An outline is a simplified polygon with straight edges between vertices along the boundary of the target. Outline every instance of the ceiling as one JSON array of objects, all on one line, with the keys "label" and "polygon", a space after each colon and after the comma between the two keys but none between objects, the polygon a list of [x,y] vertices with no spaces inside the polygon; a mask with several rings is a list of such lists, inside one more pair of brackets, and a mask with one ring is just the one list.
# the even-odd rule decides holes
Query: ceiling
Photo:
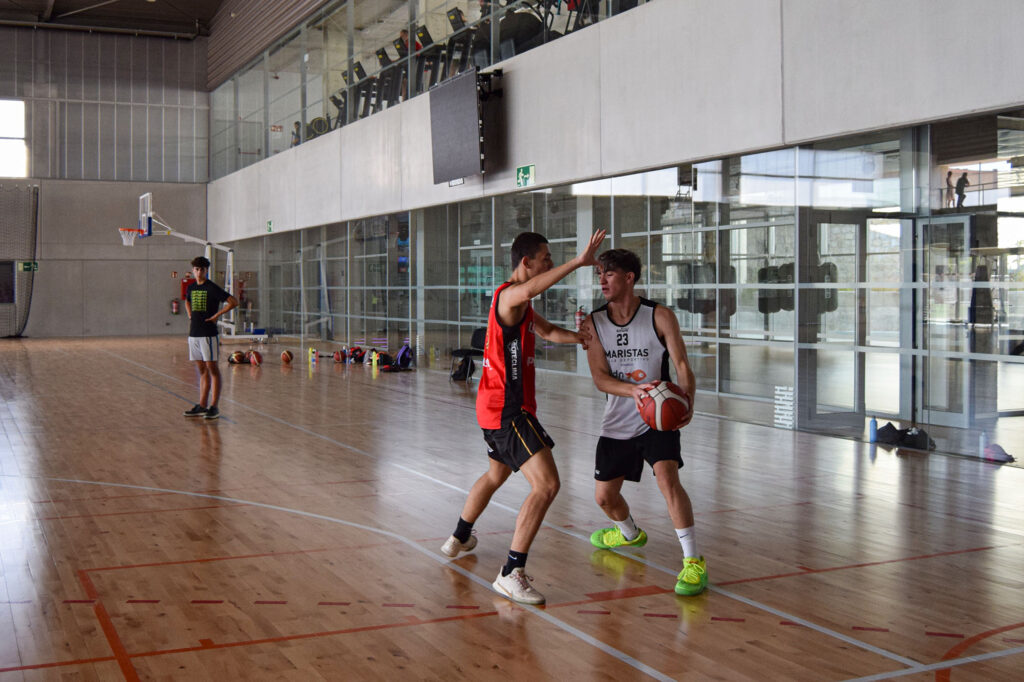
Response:
[{"label": "ceiling", "polygon": [[152,34],[174,34],[184,36],[207,35],[211,20],[224,0],[0,0],[0,25],[32,25],[56,28],[83,28]]}]

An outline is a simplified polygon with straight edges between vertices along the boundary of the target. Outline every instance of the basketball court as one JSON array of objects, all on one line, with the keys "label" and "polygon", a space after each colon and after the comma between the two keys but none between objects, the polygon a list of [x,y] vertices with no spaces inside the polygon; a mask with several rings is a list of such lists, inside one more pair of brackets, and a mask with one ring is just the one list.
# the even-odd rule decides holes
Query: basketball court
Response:
[{"label": "basketball court", "polygon": [[[1024,669],[1024,471],[965,459],[876,449],[863,443],[722,420],[699,414],[683,432],[683,482],[695,504],[699,547],[708,560],[711,589],[694,599],[672,594],[681,552],[651,473],[623,490],[650,541],[644,548],[614,552],[591,547],[588,534],[606,522],[593,499],[592,460],[604,400],[586,379],[547,373],[538,378],[539,417],[553,437],[563,485],[531,550],[528,569],[549,601],[545,608],[521,607],[498,596],[490,587],[511,540],[516,511],[528,488],[521,475],[509,480],[477,523],[478,549],[451,561],[438,550],[454,526],[469,487],[487,464],[474,413],[475,385],[448,382],[446,358],[437,367],[397,374],[323,361],[311,368],[297,342],[267,344],[262,367],[221,363],[224,384],[219,421],[185,420],[180,413],[195,402],[196,378],[183,337],[74,340],[9,340],[0,350],[0,385],[5,399],[0,446],[0,681],[59,679],[566,679],[1021,680]],[[287,366],[277,358],[286,347],[298,358]]]}]

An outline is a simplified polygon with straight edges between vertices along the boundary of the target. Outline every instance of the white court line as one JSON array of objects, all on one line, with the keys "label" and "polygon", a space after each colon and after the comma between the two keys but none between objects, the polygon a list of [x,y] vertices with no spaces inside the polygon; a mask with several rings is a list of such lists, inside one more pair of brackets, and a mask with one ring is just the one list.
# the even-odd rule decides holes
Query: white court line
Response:
[{"label": "white court line", "polygon": [[946,669],[1003,657],[1024,653],[1024,646],[1010,649],[970,656],[962,657],[928,665],[921,664],[915,669],[896,671],[849,679],[844,682],[868,682],[891,679],[917,673]]},{"label": "white court line", "polygon": [[[757,601],[746,598],[709,584],[709,590],[761,610],[798,623],[820,634],[834,638],[883,657],[911,667],[907,672],[914,673],[923,664],[851,637],[845,634],[803,619]],[[395,467],[441,486],[466,494],[468,491],[401,464],[394,463],[386,459],[337,440],[230,399],[226,401],[268,419],[297,430],[319,439],[385,464]],[[164,373],[142,364],[101,349],[101,351],[118,359],[179,383],[187,383],[178,378]],[[676,577],[677,571],[637,556],[620,553],[620,555]],[[542,526],[589,543],[589,537],[544,521]],[[519,510],[492,500],[489,505],[497,507],[517,515]],[[489,589],[490,583],[483,582]],[[474,576],[474,580],[482,580]]]},{"label": "white court line", "polygon": [[[339,524],[390,537],[423,554],[442,566],[455,571],[482,586],[490,592],[494,591],[491,583],[425,548],[422,544],[393,532],[329,516],[258,502],[224,496],[137,485],[51,477],[29,477],[13,475],[0,475],[0,477],[34,478],[65,483],[113,487],[163,493],[169,493],[252,506]],[[562,621],[541,609],[523,604],[516,605],[628,665],[658,680],[665,682],[671,682],[673,678],[613,647]]]}]

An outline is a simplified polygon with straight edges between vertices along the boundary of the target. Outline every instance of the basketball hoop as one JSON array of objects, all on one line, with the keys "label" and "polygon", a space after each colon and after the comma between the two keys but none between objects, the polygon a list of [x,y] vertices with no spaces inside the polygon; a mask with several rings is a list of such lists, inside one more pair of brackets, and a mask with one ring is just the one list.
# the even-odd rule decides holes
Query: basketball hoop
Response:
[{"label": "basketball hoop", "polygon": [[124,245],[127,246],[133,246],[135,239],[142,231],[135,228],[118,228]]}]

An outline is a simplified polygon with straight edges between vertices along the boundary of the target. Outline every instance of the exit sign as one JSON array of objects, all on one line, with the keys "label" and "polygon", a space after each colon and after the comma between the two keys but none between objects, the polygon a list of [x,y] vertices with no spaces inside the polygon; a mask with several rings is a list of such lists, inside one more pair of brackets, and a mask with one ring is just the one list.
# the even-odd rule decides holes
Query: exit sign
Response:
[{"label": "exit sign", "polygon": [[39,267],[38,262],[32,261],[24,261],[18,263],[18,270],[21,272],[33,272],[38,271]]},{"label": "exit sign", "polygon": [[522,188],[529,187],[534,185],[536,180],[535,169],[535,165],[519,166],[516,172],[516,188]]}]

